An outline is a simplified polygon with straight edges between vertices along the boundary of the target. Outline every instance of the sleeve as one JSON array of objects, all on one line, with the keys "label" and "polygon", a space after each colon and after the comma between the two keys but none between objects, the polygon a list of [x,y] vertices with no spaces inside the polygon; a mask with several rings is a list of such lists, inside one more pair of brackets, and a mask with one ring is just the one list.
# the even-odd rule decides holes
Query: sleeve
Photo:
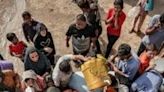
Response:
[{"label": "sleeve", "polygon": [[56,65],[53,71],[53,74],[52,75],[55,86],[60,86],[60,77],[63,77],[61,76],[60,75],[59,64],[66,59],[73,59],[73,55],[69,54],[70,55],[65,55],[59,58],[59,60],[58,60]]},{"label": "sleeve", "polygon": [[27,42],[29,42],[28,35],[27,31],[28,31],[26,27],[25,28],[25,24],[22,25],[23,31],[23,33]]},{"label": "sleeve", "polygon": [[56,54],[56,52],[54,43],[51,33],[49,33],[49,37],[51,41],[50,42],[50,48],[54,49],[53,50],[52,54]]},{"label": "sleeve", "polygon": [[121,27],[124,22],[126,18],[125,12],[124,14],[123,12],[120,18],[119,17],[119,22],[118,22]]},{"label": "sleeve", "polygon": [[12,55],[13,57],[12,47],[13,46],[9,45],[9,51],[10,55]]},{"label": "sleeve", "polygon": [[72,34],[73,29],[73,25],[71,25],[67,31],[66,34],[66,36],[71,36]]},{"label": "sleeve", "polygon": [[110,19],[112,16],[113,9],[109,9],[109,11],[108,11],[106,19]]},{"label": "sleeve", "polygon": [[45,60],[46,69],[47,70],[45,71],[50,73],[51,69],[51,64],[49,60],[48,60],[46,56],[44,56]]},{"label": "sleeve", "polygon": [[148,25],[149,28],[152,27],[158,22],[160,15],[156,15],[154,16],[153,16]]},{"label": "sleeve", "polygon": [[60,80],[59,71],[60,73],[59,69],[55,68],[54,68],[52,76],[55,86],[59,87],[60,85]]}]

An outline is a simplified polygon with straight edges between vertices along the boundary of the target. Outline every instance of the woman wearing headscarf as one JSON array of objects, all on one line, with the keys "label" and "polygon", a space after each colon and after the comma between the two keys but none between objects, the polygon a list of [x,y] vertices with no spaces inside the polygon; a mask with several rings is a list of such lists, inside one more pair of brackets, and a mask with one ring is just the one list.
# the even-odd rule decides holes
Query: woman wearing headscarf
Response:
[{"label": "woman wearing headscarf", "polygon": [[49,61],[45,55],[44,55],[35,48],[33,47],[28,47],[25,54],[25,60],[24,67],[25,65],[25,70],[32,70],[37,74],[43,77],[45,77],[50,73],[51,69],[51,65]]}]

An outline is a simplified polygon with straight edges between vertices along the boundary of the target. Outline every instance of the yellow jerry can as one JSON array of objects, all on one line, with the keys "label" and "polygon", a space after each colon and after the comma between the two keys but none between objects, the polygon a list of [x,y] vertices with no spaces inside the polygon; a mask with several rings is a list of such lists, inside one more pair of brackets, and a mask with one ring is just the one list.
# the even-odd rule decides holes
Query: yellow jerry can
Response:
[{"label": "yellow jerry can", "polygon": [[108,75],[108,68],[106,64],[106,60],[102,55],[98,54],[96,58],[94,57],[87,61],[82,65],[81,66],[81,71],[83,72],[87,85],[88,86],[90,90],[92,90],[103,87],[107,84],[105,82],[107,79],[110,85],[111,82],[110,77]]}]

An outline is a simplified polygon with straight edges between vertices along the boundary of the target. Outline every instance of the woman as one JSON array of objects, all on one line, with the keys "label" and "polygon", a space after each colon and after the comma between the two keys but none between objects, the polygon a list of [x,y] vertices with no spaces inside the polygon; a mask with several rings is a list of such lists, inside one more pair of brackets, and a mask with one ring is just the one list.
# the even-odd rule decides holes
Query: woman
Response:
[{"label": "woman", "polygon": [[50,61],[51,65],[54,65],[54,57],[55,53],[56,53],[54,44],[53,39],[50,32],[49,33],[45,25],[43,24],[42,23],[40,29],[37,34],[34,38],[34,44],[37,49],[45,54]]},{"label": "woman", "polygon": [[123,7],[123,0],[115,0],[113,4],[114,4],[114,8],[109,9],[109,10],[106,21],[105,22],[107,26],[107,31],[108,41],[107,50],[105,56],[105,58],[109,58],[108,57],[114,44],[117,40],[119,37],[121,33],[122,24],[124,23],[126,16],[124,12],[122,11]]},{"label": "woman", "polygon": [[45,78],[50,72],[51,70],[51,65],[49,61],[45,55],[44,55],[35,48],[34,47],[31,47],[27,48],[25,55],[25,60],[24,67],[25,65],[25,70],[32,70],[37,74]]}]

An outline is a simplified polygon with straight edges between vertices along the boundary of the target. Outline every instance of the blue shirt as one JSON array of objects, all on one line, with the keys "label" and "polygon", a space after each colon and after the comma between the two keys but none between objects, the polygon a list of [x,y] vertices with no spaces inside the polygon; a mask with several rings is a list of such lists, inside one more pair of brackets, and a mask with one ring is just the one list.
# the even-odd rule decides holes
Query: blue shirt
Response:
[{"label": "blue shirt", "polygon": [[153,70],[149,70],[151,71],[145,73],[141,76],[133,83],[131,87],[133,88],[131,89],[135,92],[135,91],[140,92],[158,92],[159,89],[161,85],[163,80],[162,81],[162,77],[157,71]]},{"label": "blue shirt", "polygon": [[132,81],[139,69],[139,64],[140,66],[139,60],[134,57],[133,57],[127,61],[124,61],[120,60],[117,64],[116,66],[120,69],[118,70],[121,70],[123,73],[128,75],[130,80]]}]

